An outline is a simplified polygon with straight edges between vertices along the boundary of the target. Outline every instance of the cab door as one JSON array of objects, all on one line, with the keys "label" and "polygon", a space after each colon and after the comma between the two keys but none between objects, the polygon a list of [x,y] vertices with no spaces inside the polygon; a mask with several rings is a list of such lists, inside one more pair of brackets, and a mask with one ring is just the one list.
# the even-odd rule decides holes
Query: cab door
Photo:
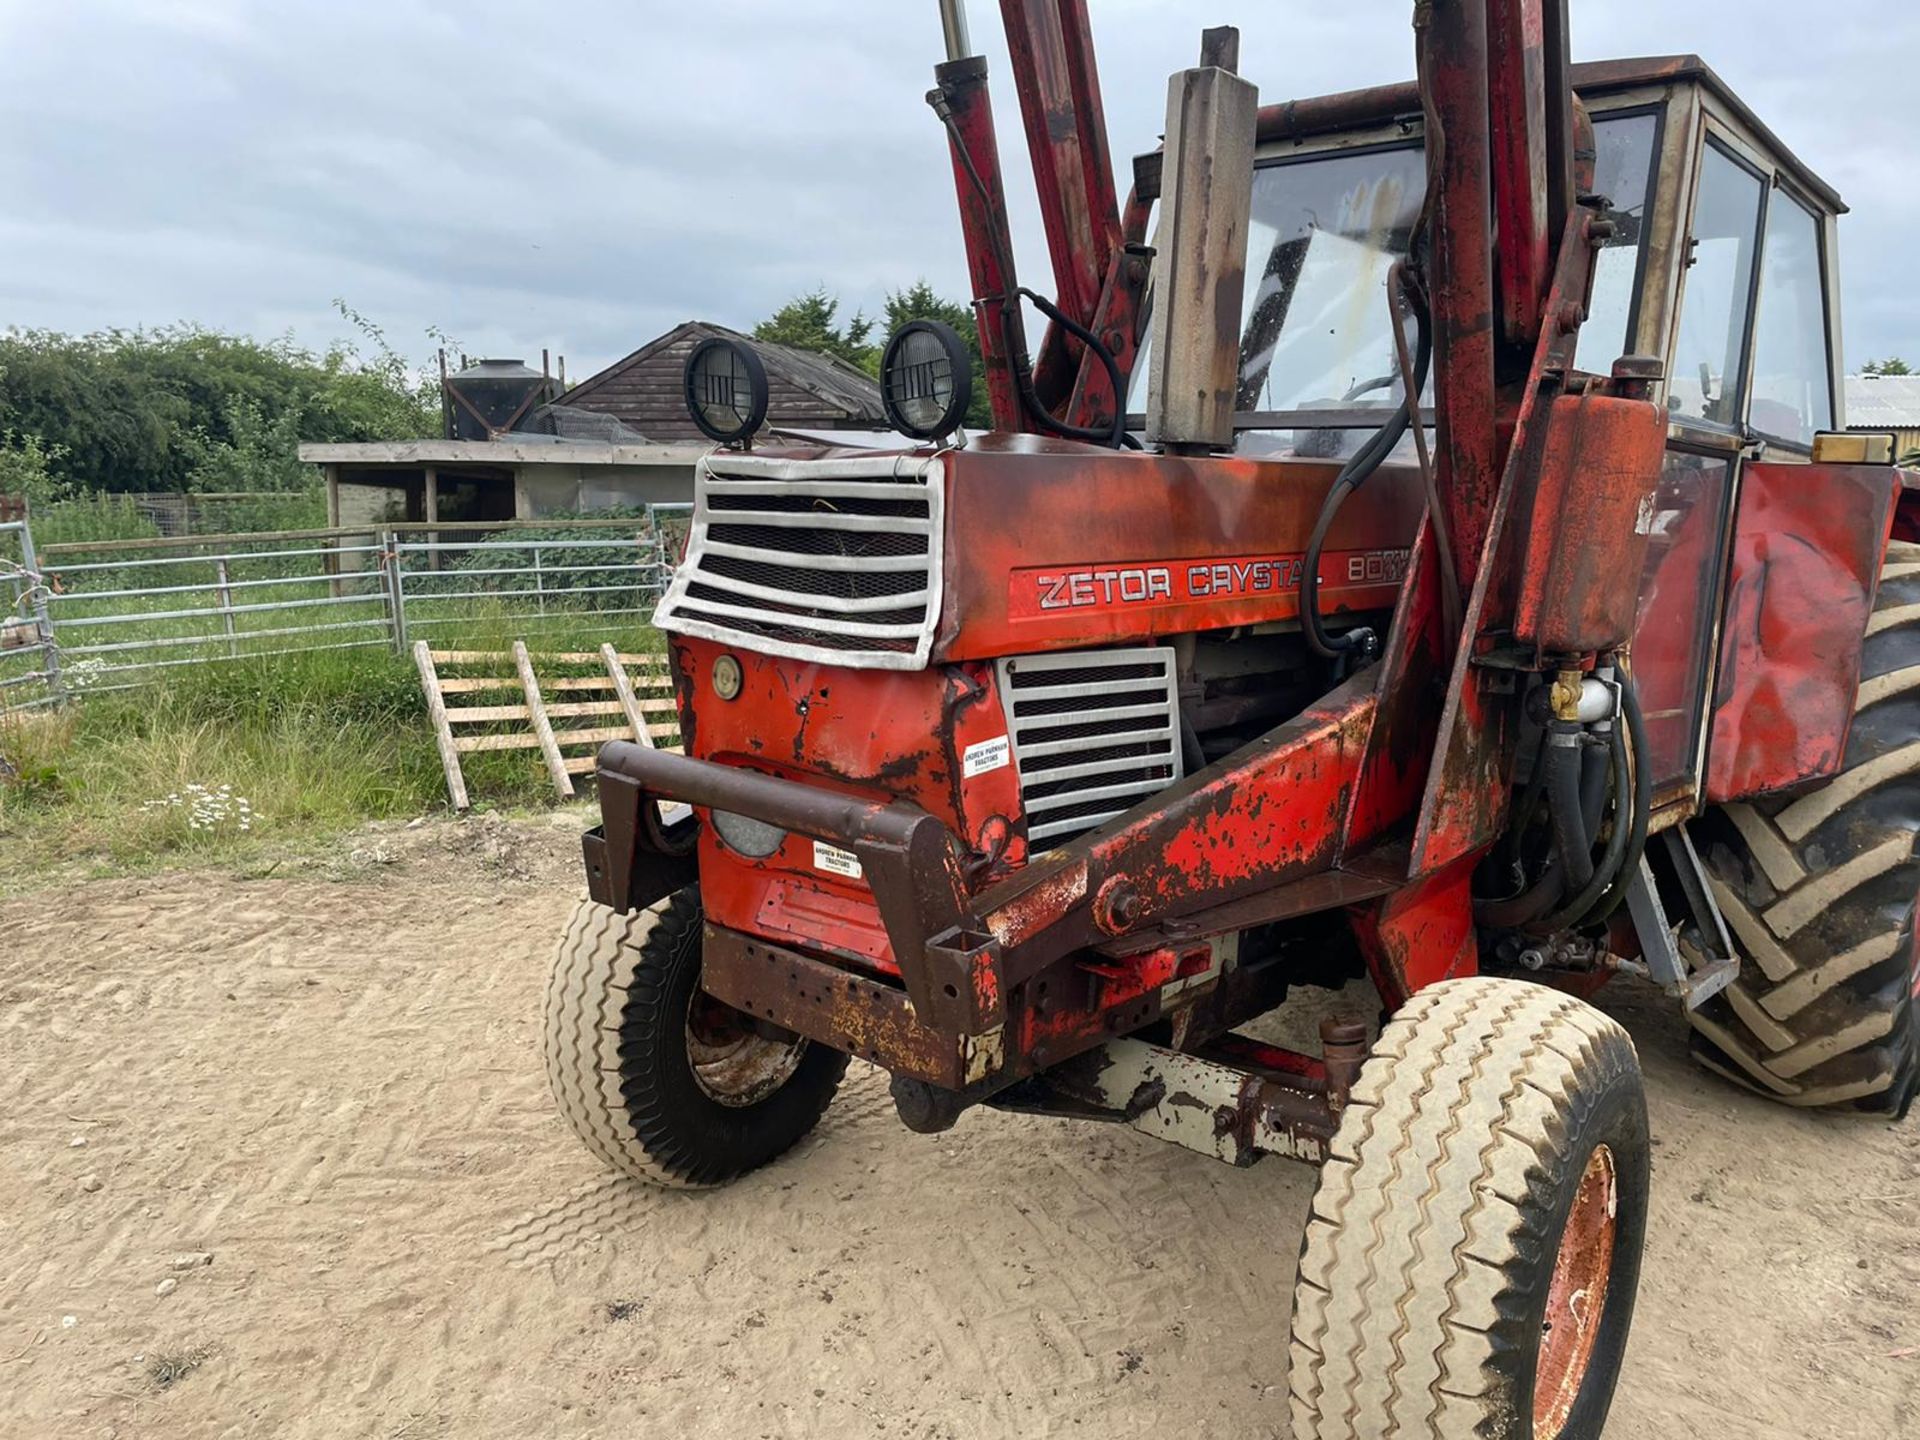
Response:
[{"label": "cab door", "polygon": [[[1796,189],[1788,173],[1708,94],[1696,90],[1691,108],[1675,104],[1675,116],[1691,111],[1684,168],[1685,203],[1672,208],[1686,219],[1673,252],[1673,286],[1663,345],[1668,374],[1669,445],[1642,582],[1632,661],[1647,720],[1657,803],[1670,819],[1692,814],[1705,796],[1708,748],[1721,675],[1727,592],[1741,566],[1770,560],[1732,546],[1750,487],[1767,470],[1769,493],[1798,493],[1799,503],[1853,505],[1857,488],[1820,486],[1818,472],[1807,469],[1816,435],[1836,424],[1829,215]],[[1751,511],[1767,505],[1756,488]],[[1779,528],[1777,507],[1764,523]],[[1794,467],[1782,481],[1777,467]]]}]

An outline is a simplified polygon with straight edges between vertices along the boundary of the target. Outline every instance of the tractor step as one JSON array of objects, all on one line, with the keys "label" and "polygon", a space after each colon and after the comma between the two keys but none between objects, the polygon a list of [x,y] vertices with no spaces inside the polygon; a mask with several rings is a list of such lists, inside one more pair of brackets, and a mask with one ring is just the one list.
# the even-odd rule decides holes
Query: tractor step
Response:
[{"label": "tractor step", "polygon": [[1642,947],[1648,977],[1670,995],[1682,1000],[1687,1011],[1694,1011],[1727,988],[1739,976],[1741,966],[1684,827],[1676,827],[1663,835],[1692,915],[1678,924],[1669,917],[1645,855],[1627,893],[1628,909]]}]

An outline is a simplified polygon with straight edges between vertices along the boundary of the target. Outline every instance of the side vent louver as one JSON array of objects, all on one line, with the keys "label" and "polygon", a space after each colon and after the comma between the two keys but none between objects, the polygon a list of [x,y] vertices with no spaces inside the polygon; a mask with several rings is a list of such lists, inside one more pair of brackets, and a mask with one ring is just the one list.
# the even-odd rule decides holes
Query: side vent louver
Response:
[{"label": "side vent louver", "polygon": [[1037,851],[1096,828],[1182,778],[1175,657],[1171,648],[1157,647],[1015,657],[999,661],[999,678],[1032,846]]}]

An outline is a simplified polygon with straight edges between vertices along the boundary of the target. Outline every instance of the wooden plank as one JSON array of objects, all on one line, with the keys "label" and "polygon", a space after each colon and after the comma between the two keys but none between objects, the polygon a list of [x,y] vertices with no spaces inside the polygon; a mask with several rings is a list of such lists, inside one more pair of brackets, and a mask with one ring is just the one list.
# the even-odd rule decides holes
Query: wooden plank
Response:
[{"label": "wooden plank", "polygon": [[428,645],[422,640],[414,646],[414,656],[426,696],[430,715],[436,731],[436,740],[449,788],[451,802],[456,811],[466,811],[470,806],[457,746],[451,731],[446,707]]},{"label": "wooden plank", "polygon": [[473,735],[456,737],[454,741],[455,748],[462,754],[541,749],[541,740],[531,733],[519,734]]},{"label": "wooden plank", "polygon": [[[515,660],[512,652],[435,651],[431,654],[438,665],[459,665],[505,663]],[[536,658],[545,663],[599,666],[602,662],[601,653],[542,653]],[[618,658],[625,665],[664,669],[669,661],[665,655],[622,654]],[[524,642],[515,642],[516,649],[524,649]]]},{"label": "wooden plank", "polygon": [[[457,736],[453,743],[461,753],[476,753],[542,749],[542,743],[539,737],[529,733]],[[554,739],[561,746],[585,744],[600,745],[612,740],[629,738],[630,732],[622,726],[606,729],[555,732]],[[676,733],[672,726],[654,726],[653,731],[657,737]]]},{"label": "wooden plank", "polygon": [[570,758],[566,762],[569,773],[574,775],[591,774],[597,772],[597,755],[591,756]]},{"label": "wooden plank", "polygon": [[653,748],[653,740],[625,669],[611,642],[601,646],[602,656],[618,698],[619,704],[626,714],[635,740],[648,748]]},{"label": "wooden plank", "polygon": [[[531,719],[531,711],[523,705],[450,708],[447,716],[452,724],[498,722]],[[624,707],[617,701],[593,701],[543,705],[548,717],[567,717],[614,715],[624,714]]]},{"label": "wooden plank", "polygon": [[[457,677],[443,678],[440,683],[443,692],[449,694],[521,688],[521,683],[517,676],[498,677]],[[602,676],[550,678],[542,682],[544,689],[552,691],[605,691],[611,688],[610,680]]]},{"label": "wooden plank", "polygon": [[[566,746],[585,744],[603,744],[613,740],[631,739],[631,732],[624,726],[555,732],[554,737],[559,745]],[[654,727],[657,733],[661,731],[672,734],[671,727]]]},{"label": "wooden plank", "polygon": [[559,796],[564,799],[574,797],[575,791],[556,742],[553,729],[544,710],[540,687],[526,645],[522,640],[513,643],[513,657],[530,709],[534,732]]}]

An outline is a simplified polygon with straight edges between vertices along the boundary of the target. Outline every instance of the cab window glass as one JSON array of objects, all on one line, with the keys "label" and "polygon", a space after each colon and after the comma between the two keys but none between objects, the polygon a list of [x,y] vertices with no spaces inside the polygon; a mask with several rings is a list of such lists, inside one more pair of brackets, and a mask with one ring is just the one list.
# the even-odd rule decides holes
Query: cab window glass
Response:
[{"label": "cab window glass", "polygon": [[1254,178],[1237,407],[1241,412],[1355,408],[1392,408],[1401,402],[1386,291],[1387,272],[1406,255],[1425,191],[1424,158],[1419,148],[1332,155],[1260,168]]},{"label": "cab window glass", "polygon": [[1828,338],[1821,264],[1821,226],[1818,217],[1783,190],[1774,194],[1767,219],[1756,337],[1753,394],[1749,423],[1754,431],[1773,439],[1810,448],[1816,433],[1832,428],[1833,419],[1828,360]]},{"label": "cab window glass", "polygon": [[1595,192],[1608,200],[1606,217],[1614,223],[1614,232],[1596,257],[1591,308],[1579,340],[1575,367],[1591,373],[1609,375],[1614,361],[1632,348],[1630,332],[1654,176],[1654,152],[1659,126],[1658,115],[1645,113],[1615,117],[1596,117],[1594,126],[1597,154]]},{"label": "cab window glass", "polygon": [[1704,156],[1693,227],[1691,263],[1687,274],[1668,405],[1677,418],[1733,429],[1742,421],[1741,388],[1764,187],[1761,178],[1711,143]]}]

